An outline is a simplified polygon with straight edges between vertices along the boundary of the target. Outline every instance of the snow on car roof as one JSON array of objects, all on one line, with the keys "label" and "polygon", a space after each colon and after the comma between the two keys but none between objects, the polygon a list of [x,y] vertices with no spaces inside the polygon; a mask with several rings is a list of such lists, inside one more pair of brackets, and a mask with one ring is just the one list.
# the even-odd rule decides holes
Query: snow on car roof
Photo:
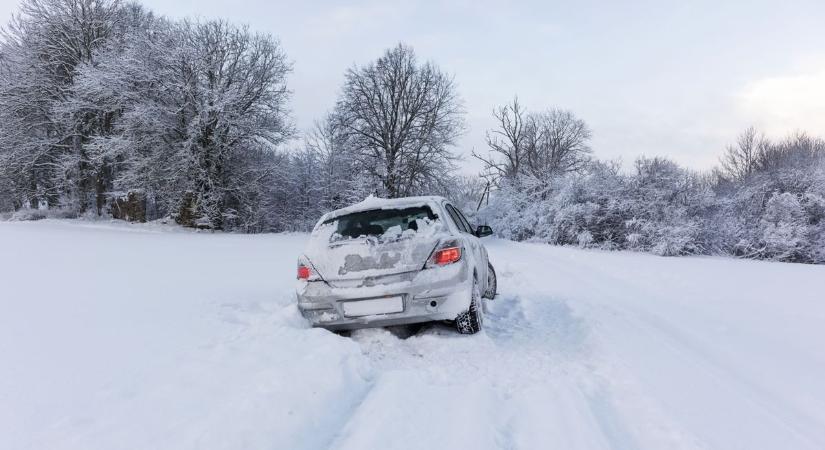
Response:
[{"label": "snow on car roof", "polygon": [[439,196],[420,196],[396,198],[389,199],[377,197],[370,195],[362,201],[346,207],[325,214],[319,221],[319,223],[347,214],[374,209],[388,209],[402,207],[415,206],[438,203],[445,199]]}]

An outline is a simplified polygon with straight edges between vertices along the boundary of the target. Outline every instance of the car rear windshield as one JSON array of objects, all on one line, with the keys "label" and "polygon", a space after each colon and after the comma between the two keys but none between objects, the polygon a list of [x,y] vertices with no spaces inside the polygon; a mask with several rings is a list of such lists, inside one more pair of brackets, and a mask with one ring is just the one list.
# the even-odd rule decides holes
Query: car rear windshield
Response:
[{"label": "car rear windshield", "polygon": [[363,211],[339,216],[324,222],[326,224],[337,222],[334,238],[342,239],[372,236],[382,236],[389,234],[401,236],[409,230],[416,232],[421,227],[434,221],[437,217],[428,206],[418,206],[413,207],[394,209],[379,209]]}]

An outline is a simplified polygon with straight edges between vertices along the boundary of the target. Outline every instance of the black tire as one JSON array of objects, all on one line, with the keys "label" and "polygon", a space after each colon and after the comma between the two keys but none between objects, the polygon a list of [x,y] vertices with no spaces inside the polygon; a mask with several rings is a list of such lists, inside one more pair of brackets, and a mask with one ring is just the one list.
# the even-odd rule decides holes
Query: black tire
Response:
[{"label": "black tire", "polygon": [[493,300],[497,294],[497,277],[494,268],[491,263],[488,262],[488,274],[487,289],[482,297]]},{"label": "black tire", "polygon": [[469,310],[458,315],[455,320],[455,326],[459,333],[464,334],[475,334],[482,330],[483,322],[482,300],[477,281],[474,279],[472,294]]}]

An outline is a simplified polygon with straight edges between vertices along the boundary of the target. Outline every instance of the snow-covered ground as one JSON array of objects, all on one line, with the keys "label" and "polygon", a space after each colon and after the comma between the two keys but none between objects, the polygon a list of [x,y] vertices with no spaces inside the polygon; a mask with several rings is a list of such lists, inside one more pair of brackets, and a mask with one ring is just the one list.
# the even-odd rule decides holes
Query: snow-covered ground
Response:
[{"label": "snow-covered ground", "polygon": [[487,240],[490,255],[499,272],[500,297],[494,301],[485,332],[468,338],[442,326],[427,326],[406,340],[386,330],[365,330],[346,337],[307,327],[294,305],[295,261],[307,238],[301,234],[251,236],[192,233],[141,226],[42,221],[35,223],[0,223],[0,447],[4,449],[402,449],[418,448],[589,449],[825,449],[825,267],[707,258],[662,258],[643,254],[598,252]]}]

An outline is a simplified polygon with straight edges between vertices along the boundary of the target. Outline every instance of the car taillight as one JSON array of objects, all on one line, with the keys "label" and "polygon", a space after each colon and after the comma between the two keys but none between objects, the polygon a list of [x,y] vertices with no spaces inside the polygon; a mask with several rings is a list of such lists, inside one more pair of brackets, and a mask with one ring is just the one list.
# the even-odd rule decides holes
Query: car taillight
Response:
[{"label": "car taillight", "polygon": [[302,256],[298,258],[297,265],[297,279],[300,281],[305,282],[322,281],[320,274],[306,256]]},{"label": "car taillight", "polygon": [[448,247],[436,251],[433,256],[433,262],[437,265],[445,265],[455,263],[461,259],[461,247]]},{"label": "car taillight", "polygon": [[318,281],[322,279],[319,273],[312,264],[306,256],[302,256],[298,258],[297,267],[297,278],[298,280],[307,282]]}]

